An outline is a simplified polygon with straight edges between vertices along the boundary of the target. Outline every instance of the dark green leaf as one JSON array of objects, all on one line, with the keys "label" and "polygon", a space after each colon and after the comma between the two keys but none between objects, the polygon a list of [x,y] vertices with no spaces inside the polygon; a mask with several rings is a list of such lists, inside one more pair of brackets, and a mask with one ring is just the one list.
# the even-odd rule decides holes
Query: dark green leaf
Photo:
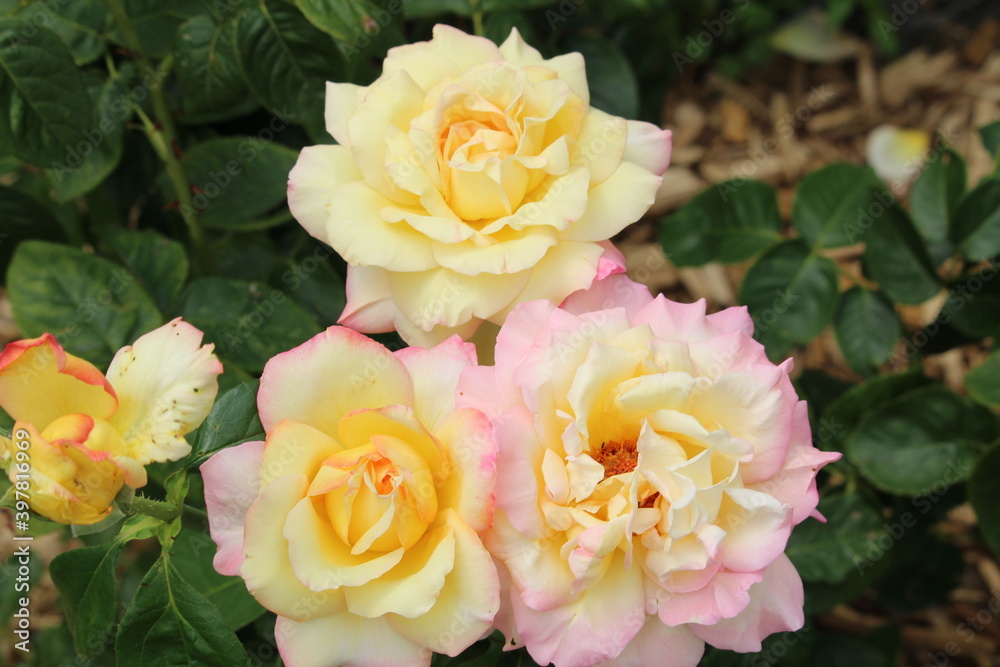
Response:
[{"label": "dark green leaf", "polygon": [[192,199],[193,208],[207,227],[235,230],[255,229],[268,224],[256,219],[285,201],[288,175],[297,158],[297,152],[273,141],[264,141],[254,137],[227,137],[211,139],[198,144],[186,153],[186,174],[190,183],[197,189]]},{"label": "dark green leaf", "polygon": [[171,554],[171,562],[182,571],[187,582],[202,594],[217,609],[228,626],[233,630],[238,630],[266,612],[248,591],[244,580],[238,576],[223,576],[214,569],[213,560],[217,547],[208,534],[190,529],[183,529],[174,542]]},{"label": "dark green leaf", "polygon": [[18,247],[10,266],[7,285],[16,321],[23,335],[34,337],[46,332],[54,333],[67,351],[105,368],[118,349],[163,323],[163,318],[152,299],[128,270],[105,259],[65,246],[29,240]]},{"label": "dark green leaf", "polygon": [[183,578],[171,561],[161,557],[149,571],[124,615],[118,630],[115,647],[119,663],[137,667],[149,667],[164,665],[201,665],[223,667],[233,667],[249,664],[241,644],[215,607]]},{"label": "dark green leaf", "polygon": [[[175,33],[180,25],[188,18],[205,10],[202,0],[173,0],[166,2],[159,0],[124,0],[124,8],[132,23],[146,54],[151,57],[160,58],[167,56],[173,50]],[[128,46],[117,29],[112,37],[119,45]],[[214,4],[225,6],[223,2]]]},{"label": "dark green leaf", "polygon": [[879,293],[857,285],[843,294],[834,317],[833,325],[838,344],[846,360],[853,370],[864,376],[870,376],[876,374],[880,366],[889,359],[902,333],[902,326],[891,303]]},{"label": "dark green leaf", "polygon": [[116,618],[117,593],[116,562],[122,546],[120,542],[114,541],[106,544],[70,550],[55,557],[50,564],[50,573],[63,601],[64,609],[71,627],[77,652],[86,659],[92,657],[104,648],[106,639],[112,631]]},{"label": "dark green leaf", "polygon": [[26,21],[25,30],[30,30],[27,23],[48,28],[54,32],[67,44],[77,65],[84,65],[98,59],[105,50],[104,34],[109,29],[111,22],[110,13],[102,0],[74,0],[70,2],[53,2],[45,0],[37,0],[23,9],[17,17]]},{"label": "dark green leaf", "polygon": [[843,451],[846,441],[856,428],[864,415],[885,405],[910,390],[931,384],[931,380],[917,372],[907,372],[899,374],[882,376],[873,378],[844,392],[823,411],[823,419],[832,434],[828,444],[824,444],[819,448],[830,451]]},{"label": "dark green leaf", "polygon": [[983,145],[990,154],[996,156],[1000,150],[1000,121],[995,121],[978,129]]},{"label": "dark green leaf", "polygon": [[226,359],[231,359],[248,371],[259,372],[270,358],[279,353],[295,347],[320,331],[318,324],[307,312],[288,298],[282,291],[251,283],[212,278],[193,281],[182,296],[177,311],[190,323],[205,332],[207,341],[216,343],[216,352]]},{"label": "dark green leaf", "polygon": [[661,222],[661,240],[666,256],[679,267],[702,265],[711,262],[736,263],[743,261],[781,240],[781,220],[774,187],[759,181],[725,181],[702,192]]},{"label": "dark green leaf", "polygon": [[967,477],[984,444],[996,437],[996,420],[990,412],[941,386],[933,386],[906,393],[888,404],[863,416],[857,428],[847,442],[846,455],[870,481],[882,490],[901,495],[923,495],[941,485],[947,486],[963,480]]},{"label": "dark green leaf", "polygon": [[277,0],[262,0],[257,7],[241,15],[237,23],[236,37],[241,67],[248,86],[261,103],[281,119],[288,120],[313,128],[323,128],[325,81],[342,81],[344,77],[343,59],[334,42],[328,35],[315,27],[293,7]]},{"label": "dark green leaf", "polygon": [[870,168],[851,164],[832,164],[811,173],[804,177],[798,185],[792,207],[792,220],[794,226],[809,245],[824,248],[850,245],[862,241],[868,228],[872,226],[871,218],[878,218],[892,200],[883,193],[875,193],[876,177]]},{"label": "dark green leaf", "polygon": [[602,37],[582,34],[569,39],[563,46],[565,51],[576,51],[581,53],[585,59],[587,79],[590,91],[591,105],[613,115],[634,119],[638,115],[639,103],[639,91],[637,79],[628,60],[614,43]]},{"label": "dark green leaf", "polygon": [[944,324],[950,324],[958,331],[974,340],[997,335],[1000,331],[1000,280],[995,280],[1000,267],[994,262],[981,271],[966,278],[952,286],[939,319]]},{"label": "dark green leaf", "polygon": [[768,349],[768,355],[773,359],[783,359],[794,344],[807,342],[820,333],[832,317],[838,294],[837,266],[830,259],[811,253],[805,244],[797,240],[783,242],[766,252],[747,272],[740,290],[740,301],[747,305],[755,324],[755,335]]},{"label": "dark green leaf", "polygon": [[188,275],[189,264],[184,247],[176,241],[167,238],[152,230],[131,231],[121,230],[107,238],[122,264],[133,274],[152,297],[162,312],[168,312],[181,291]]},{"label": "dark green leaf", "polygon": [[63,162],[54,162],[46,172],[58,200],[65,202],[87,193],[99,185],[117,167],[123,152],[124,122],[131,114],[131,110],[126,103],[128,86],[135,68],[126,65],[113,77],[105,79],[92,77],[88,89],[96,111],[97,123],[85,132],[76,143],[68,147]]},{"label": "dark green leaf", "polygon": [[995,408],[1000,408],[1000,351],[994,351],[984,362],[966,374],[965,379],[965,385],[970,397],[988,406]]},{"label": "dark green leaf", "polygon": [[935,153],[923,169],[910,191],[910,210],[915,226],[925,241],[934,264],[938,265],[953,253],[953,247],[949,239],[949,228],[956,206],[966,187],[966,168],[964,160],[954,151],[947,149]]},{"label": "dark green leaf", "polygon": [[177,31],[177,74],[181,89],[184,109],[187,114],[199,114],[225,110],[243,101],[248,91],[239,65],[239,61],[232,36],[233,22],[217,23],[205,14],[188,19]]},{"label": "dark green leaf", "polygon": [[931,261],[923,244],[907,215],[897,205],[889,206],[867,233],[864,266],[866,274],[879,283],[885,294],[898,304],[919,304],[936,295],[942,287],[935,274]]},{"label": "dark green leaf", "polygon": [[0,109],[0,145],[24,161],[43,167],[49,167],[54,162],[64,162],[69,150],[84,138],[83,132],[93,129],[93,108],[83,77],[77,67],[69,50],[56,33],[41,27],[29,38],[21,21],[12,19],[0,19]]},{"label": "dark green leaf", "polygon": [[0,271],[6,272],[12,256],[19,243],[28,239],[59,241],[64,239],[63,229],[47,208],[42,203],[30,196],[8,186],[0,185]]},{"label": "dark green leaf", "polygon": [[371,57],[384,54],[387,48],[402,42],[402,32],[398,20],[403,10],[403,0],[392,2],[375,2],[371,0],[294,0],[295,4],[313,24],[341,42],[345,56],[349,61],[366,49]]},{"label": "dark green leaf", "polygon": [[837,583],[843,580],[854,570],[862,571],[878,559],[876,541],[882,532],[883,522],[879,513],[858,494],[828,493],[821,498],[818,509],[827,520],[826,524],[809,518],[793,530],[785,553],[792,561],[803,580]]},{"label": "dark green leaf", "polygon": [[1000,252],[1000,178],[992,178],[983,181],[962,199],[954,216],[953,239],[967,259],[976,262],[989,259]]},{"label": "dark green leaf", "polygon": [[977,462],[968,484],[968,496],[977,517],[980,531],[985,541],[996,555],[1000,556],[1000,505],[997,501],[1000,495],[1000,443],[997,443],[987,451],[983,457]]},{"label": "dark green leaf", "polygon": [[256,379],[239,385],[220,395],[203,423],[195,433],[190,436],[192,451],[185,463],[185,467],[197,467],[218,450],[252,440],[263,440],[265,436],[257,411],[256,399],[259,383]]},{"label": "dark green leaf", "polygon": [[328,326],[336,324],[346,305],[345,287],[343,281],[331,265],[334,255],[332,251],[317,245],[314,252],[284,265],[289,267],[281,272],[280,279],[272,281],[278,288],[287,290],[297,303],[307,309],[322,326]]},{"label": "dark green leaf", "polygon": [[946,598],[951,591],[959,585],[965,566],[963,551],[954,545],[943,541],[929,530],[927,525],[920,525],[904,533],[891,547],[891,564],[879,586],[879,602],[897,615],[906,615],[939,603]]}]

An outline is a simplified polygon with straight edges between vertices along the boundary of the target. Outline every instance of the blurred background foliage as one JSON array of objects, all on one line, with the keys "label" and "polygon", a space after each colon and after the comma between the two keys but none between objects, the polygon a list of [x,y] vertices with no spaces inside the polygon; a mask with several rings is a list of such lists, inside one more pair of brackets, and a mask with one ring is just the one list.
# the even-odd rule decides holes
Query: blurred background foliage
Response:
[{"label": "blurred background foliage", "polygon": [[[997,4],[987,1],[587,0],[0,0],[0,266],[4,341],[52,331],[69,351],[105,367],[117,349],[176,315],[203,329],[225,364],[222,396],[205,426],[190,436],[195,450],[190,459],[154,469],[146,495],[184,498],[193,509],[159,550],[148,527],[133,520],[94,533],[70,535],[57,525],[33,520],[39,542],[35,608],[41,622],[28,663],[113,665],[118,664],[280,664],[273,641],[273,619],[246,592],[240,580],[215,574],[203,517],[199,476],[182,474],[219,448],[258,437],[253,384],[267,359],[335,323],[344,305],[344,263],[295,224],[285,202],[286,177],[302,146],[332,141],[321,124],[325,80],[370,83],[389,47],[429,38],[434,24],[443,21],[501,42],[514,26],[547,56],[576,50],[585,54],[594,105],[615,114],[672,126],[663,102],[677,87],[736,86],[757,74],[828,67],[861,50],[882,64],[922,47],[959,50],[958,36],[996,18]],[[823,523],[808,521],[794,533],[788,551],[806,582],[807,627],[774,637],[753,657],[709,649],[704,665],[997,665],[1000,600],[1000,451],[997,447],[1000,355],[992,349],[1000,328],[1000,281],[993,281],[1000,244],[1000,125],[983,126],[977,147],[996,160],[993,170],[972,180],[962,153],[938,141],[908,196],[898,196],[858,159],[821,166],[781,190],[765,180],[722,180],[636,224],[629,237],[646,234],[678,271],[725,265],[738,272],[738,302],[748,306],[773,360],[796,356],[799,393],[809,400],[816,445],[847,454],[821,474]],[[215,609],[202,622],[211,642],[184,655],[183,605],[152,598],[170,580],[188,603]],[[435,658],[435,664],[531,664],[524,651],[504,655],[495,636],[455,659]],[[927,372],[927,359],[954,350],[973,350],[975,360],[957,387]],[[178,622],[159,636],[140,625],[128,609],[139,595]],[[803,351],[826,337],[840,354],[835,367],[809,362]],[[0,617],[14,613],[11,560],[0,569]],[[916,325],[901,314],[932,301],[933,314]],[[146,658],[120,652],[135,642],[152,642]],[[6,633],[0,658],[21,661]],[[853,60],[838,66],[853,80]],[[694,290],[670,296],[692,300]]]}]

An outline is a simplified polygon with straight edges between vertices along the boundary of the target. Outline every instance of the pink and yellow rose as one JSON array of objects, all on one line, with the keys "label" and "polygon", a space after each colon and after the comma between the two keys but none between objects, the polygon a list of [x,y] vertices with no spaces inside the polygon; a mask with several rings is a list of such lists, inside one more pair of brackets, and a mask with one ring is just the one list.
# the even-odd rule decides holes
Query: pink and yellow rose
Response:
[{"label": "pink and yellow rose", "polygon": [[276,639],[285,663],[294,667],[338,665],[429,665],[432,651],[456,656],[489,630],[499,606],[499,584],[494,565],[479,537],[492,523],[496,452],[489,420],[479,410],[455,408],[456,388],[461,371],[475,364],[475,348],[454,336],[431,350],[409,347],[394,353],[351,329],[332,327],[302,345],[270,360],[263,373],[257,402],[267,441],[250,442],[220,451],[201,467],[212,536],[217,544],[216,569],[223,574],[240,575],[260,603],[277,614]]},{"label": "pink and yellow rose", "polygon": [[199,426],[210,410],[218,390],[217,377],[223,370],[210,345],[201,346],[202,332],[177,318],[118,351],[105,376],[92,364],[65,351],[51,334],[8,344],[0,355],[0,406],[16,421],[10,438],[0,438],[0,461],[12,482],[27,482],[31,508],[43,516],[66,524],[92,524],[109,515],[112,502],[124,484],[135,489],[146,485],[145,463],[176,460],[191,451],[183,436]]},{"label": "pink and yellow rose", "polygon": [[289,177],[288,198],[291,211],[309,233],[334,247],[348,262],[347,305],[340,322],[364,333],[396,331],[410,344],[430,346],[456,333],[467,340],[485,320],[499,326],[517,303],[537,299],[557,301],[624,266],[622,255],[606,240],[643,215],[653,201],[670,156],[670,133],[647,123],[627,121],[591,107],[583,57],[575,52],[546,60],[514,31],[502,45],[438,24],[432,40],[390,49],[380,77],[368,87],[345,83],[328,83],[325,125],[338,144],[306,147]]},{"label": "pink and yellow rose", "polygon": [[792,527],[817,512],[816,470],[840,456],[813,447],[805,402],[799,401],[788,377],[791,361],[775,366],[752,337],[753,323],[743,307],[705,315],[705,303],[681,304],[656,297],[623,276],[614,276],[570,297],[560,308],[541,300],[517,306],[501,329],[496,346],[496,366],[466,369],[459,386],[459,406],[479,408],[491,416],[499,452],[495,522],[486,542],[498,562],[507,597],[496,624],[516,646],[525,645],[536,662],[560,666],[661,664],[666,654],[675,667],[696,666],[706,644],[742,652],[759,651],[761,639],[773,632],[798,629],[803,623],[803,587],[795,569],[783,552]]}]

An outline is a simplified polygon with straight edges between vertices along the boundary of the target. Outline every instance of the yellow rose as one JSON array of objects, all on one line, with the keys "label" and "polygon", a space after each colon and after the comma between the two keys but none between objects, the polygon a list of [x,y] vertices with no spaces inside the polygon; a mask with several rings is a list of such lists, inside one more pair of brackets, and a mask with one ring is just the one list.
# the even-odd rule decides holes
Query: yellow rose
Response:
[{"label": "yellow rose", "polygon": [[653,201],[670,156],[670,133],[646,123],[628,121],[591,108],[583,58],[577,52],[546,60],[514,31],[502,46],[439,24],[431,41],[393,48],[385,58],[383,74],[367,88],[345,83],[327,84],[326,128],[339,144],[305,147],[289,178],[289,206],[308,233],[334,247],[348,262],[348,302],[340,322],[363,332],[398,331],[411,345],[431,346],[456,332],[467,340],[485,320],[499,325],[517,303],[542,298],[558,302],[598,278],[623,269],[623,259],[606,240],[643,215]]},{"label": "yellow rose", "polygon": [[202,332],[177,318],[118,351],[105,377],[94,365],[66,352],[51,334],[8,344],[0,355],[0,405],[16,422],[11,438],[0,438],[0,463],[21,495],[16,497],[43,516],[63,523],[91,525],[111,513],[111,504],[124,484],[136,489],[146,484],[145,463],[179,459],[191,450],[183,436],[199,426],[213,404],[222,367],[209,345],[201,346]]}]

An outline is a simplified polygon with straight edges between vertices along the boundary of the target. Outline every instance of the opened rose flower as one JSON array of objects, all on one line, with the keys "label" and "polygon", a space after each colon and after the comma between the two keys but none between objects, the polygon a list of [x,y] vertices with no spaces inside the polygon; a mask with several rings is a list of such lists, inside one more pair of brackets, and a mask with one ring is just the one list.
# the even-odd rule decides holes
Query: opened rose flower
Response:
[{"label": "opened rose flower", "polygon": [[496,453],[490,421],[479,410],[454,408],[459,373],[476,362],[474,347],[454,336],[433,349],[406,348],[395,353],[349,328],[332,327],[302,345],[272,359],[264,369],[258,396],[259,413],[268,438],[222,450],[201,466],[212,537],[219,547],[214,566],[225,575],[239,574],[260,603],[278,615],[275,635],[283,659],[289,666],[352,665],[428,665],[433,651],[455,656],[486,633],[499,606],[499,586],[495,568],[477,533],[491,525]]},{"label": "opened rose flower", "polygon": [[124,485],[138,489],[146,484],[145,463],[176,460],[191,451],[184,436],[199,426],[210,410],[218,390],[217,377],[223,370],[210,345],[202,346],[202,332],[177,318],[118,351],[111,363],[106,378],[94,365],[65,351],[51,334],[8,344],[0,355],[0,405],[15,421],[11,438],[0,438],[0,461],[12,481],[28,479],[30,508],[53,520],[70,524],[92,524],[111,513],[111,503]]},{"label": "opened rose flower", "polygon": [[583,57],[578,52],[545,59],[514,30],[502,46],[439,24],[431,40],[390,49],[381,76],[368,87],[345,83],[327,84],[326,128],[338,144],[305,147],[289,177],[288,198],[291,211],[309,233],[332,246],[348,261],[347,304],[339,322],[362,332],[398,331],[409,344],[430,346],[456,332],[467,340],[485,320],[499,326],[516,303],[542,298],[557,302],[623,266],[622,257],[606,240],[642,216],[653,201],[670,156],[670,134],[650,124],[622,119],[591,107]]},{"label": "opened rose flower", "polygon": [[544,300],[518,305],[499,332],[495,367],[468,368],[461,380],[459,404],[479,408],[492,415],[499,454],[495,523],[486,543],[499,562],[507,593],[497,625],[516,646],[525,645],[536,663],[561,666],[665,664],[677,667],[697,665],[706,643],[741,652],[757,651],[766,635],[803,626],[803,587],[795,569],[783,552],[792,527],[816,512],[816,470],[840,456],[813,447],[805,403],[798,399],[788,377],[791,361],[775,366],[752,338],[753,324],[743,307],[706,315],[704,301],[686,305],[656,297],[623,276],[613,276],[569,298],[561,309]]}]

